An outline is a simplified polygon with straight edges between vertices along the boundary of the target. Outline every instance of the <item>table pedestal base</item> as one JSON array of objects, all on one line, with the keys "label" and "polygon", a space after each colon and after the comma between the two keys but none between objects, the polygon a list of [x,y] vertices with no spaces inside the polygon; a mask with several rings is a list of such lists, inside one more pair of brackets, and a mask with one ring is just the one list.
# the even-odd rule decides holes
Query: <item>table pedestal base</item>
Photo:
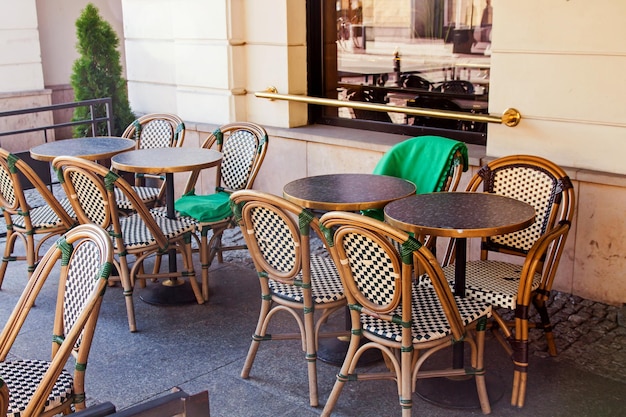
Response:
[{"label": "table pedestal base", "polygon": [[[418,380],[416,386],[416,394],[425,401],[443,408],[462,409],[480,409],[480,403],[478,397],[475,380],[473,376],[453,378],[431,378]],[[503,382],[497,377],[487,373],[486,378],[487,392],[491,406],[502,398],[504,391]]]},{"label": "table pedestal base", "polygon": [[189,282],[187,281],[181,281],[181,285],[167,285],[168,280],[167,282],[146,286],[146,288],[141,289],[140,298],[144,302],[155,305],[160,305],[165,306],[190,304],[196,302],[196,298]]},{"label": "table pedestal base", "polygon": [[[344,361],[349,345],[349,341],[338,338],[325,338],[319,340],[319,348],[317,354],[317,358],[321,361],[325,363],[341,367]],[[357,366],[364,366],[382,360],[382,354],[376,349],[368,349],[359,359]]]}]

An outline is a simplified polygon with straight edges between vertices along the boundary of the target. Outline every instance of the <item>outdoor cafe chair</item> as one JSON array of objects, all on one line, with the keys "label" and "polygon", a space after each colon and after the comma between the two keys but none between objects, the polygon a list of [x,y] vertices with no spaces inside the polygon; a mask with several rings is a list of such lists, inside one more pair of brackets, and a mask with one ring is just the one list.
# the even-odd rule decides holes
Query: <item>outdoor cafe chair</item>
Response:
[{"label": "outdoor cafe chair", "polygon": [[[98,318],[99,311],[107,284],[107,279],[111,270],[113,249],[111,239],[105,231],[94,225],[79,225],[60,237],[44,256],[34,272],[0,335],[0,374],[6,385],[0,384],[2,392],[8,388],[8,417],[51,416],[85,408],[85,373],[90,349]],[[52,352],[50,361],[35,359],[18,359],[6,361],[13,345],[21,344],[33,336],[49,347],[50,338],[35,334],[19,333],[25,321],[33,319],[28,316],[36,302],[44,304],[37,298],[43,286],[48,284],[48,278],[58,286],[55,315],[49,319],[52,325]],[[0,399],[0,413],[6,406],[5,399]],[[66,368],[72,361],[74,370],[72,375]]]},{"label": "outdoor cafe chair", "polygon": [[[321,217],[320,223],[340,276],[347,299],[351,319],[350,345],[321,416],[330,416],[347,381],[395,380],[403,417],[411,416],[412,396],[418,378],[474,377],[482,411],[485,415],[491,411],[486,388],[483,360],[486,321],[492,309],[489,304],[475,299],[454,297],[437,260],[430,251],[416,239],[384,222],[354,213],[342,212],[328,212]],[[461,341],[471,348],[471,365],[464,368],[422,369],[432,355]],[[357,364],[361,356],[370,349],[380,350],[388,368],[380,371],[357,372]],[[417,281],[413,279],[415,269],[424,272],[430,278]]]},{"label": "outdoor cafe chair", "polygon": [[[182,196],[174,203],[178,214],[191,217],[195,222],[200,235],[199,255],[200,255],[203,296],[206,301],[209,297],[208,280],[210,264],[216,255],[219,262],[223,262],[222,251],[246,249],[242,245],[222,246],[222,238],[224,231],[235,226],[229,200],[231,193],[238,190],[251,189],[265,157],[268,145],[268,136],[266,130],[258,124],[247,122],[238,122],[221,126],[206,138],[200,148],[214,149],[222,153],[222,162],[216,172],[214,193],[206,194],[196,194],[196,188],[208,179],[203,179],[199,170],[191,171]],[[152,212],[164,216],[166,212],[163,207]],[[209,241],[208,237],[209,231],[213,232]]]},{"label": "outdoor cafe chair", "polygon": [[[185,134],[185,125],[181,118],[174,114],[162,113],[152,113],[140,117],[131,123],[122,134],[123,138],[133,139],[136,143],[135,149],[178,147],[183,145]],[[141,199],[148,207],[163,206],[165,199],[165,176],[137,173],[135,177],[134,190]],[[132,211],[132,203],[118,190],[117,195],[118,206],[122,209]],[[145,183],[146,178],[154,180],[158,185]]]},{"label": "outdoor cafe chair", "polygon": [[[145,283],[146,279],[164,279],[176,277],[187,277],[199,305],[204,302],[199,286],[195,278],[191,249],[191,240],[196,226],[187,218],[177,218],[171,219],[165,216],[153,216],[129,183],[114,172],[99,164],[77,157],[62,156],[54,159],[53,166],[81,224],[88,223],[97,224],[106,230],[114,240],[115,255],[114,262],[122,285],[125,298],[130,331],[136,331],[133,296],[133,289],[135,281],[139,280]],[[184,267],[182,271],[170,273],[161,271],[161,255],[168,253],[172,248],[181,253]],[[133,214],[124,215],[116,204],[116,190],[120,191],[132,204]],[[144,271],[144,260],[155,254],[152,272]],[[134,256],[134,263],[130,266],[128,256]]]},{"label": "outdoor cafe chair", "polygon": [[[74,213],[67,199],[58,200],[47,187],[45,183],[27,163],[5,149],[0,148],[0,203],[7,231],[4,254],[0,268],[0,287],[1,287],[9,262],[17,260],[26,260],[28,276],[32,275],[40,256],[42,245],[52,237],[57,236],[65,232],[75,224]],[[25,256],[18,256],[13,253],[18,237],[23,242],[26,250]],[[26,186],[33,187],[36,199],[27,199],[24,190]]]},{"label": "outdoor cafe chair", "polygon": [[[310,211],[277,196],[252,190],[244,190],[233,193],[231,197],[235,219],[240,226],[255,266],[261,287],[261,306],[258,321],[241,375],[243,379],[248,378],[261,342],[300,338],[308,368],[310,406],[318,406],[317,371],[316,362],[319,337],[337,337],[348,332],[321,332],[321,327],[331,314],[345,307],[345,297],[337,271],[331,258],[310,254],[310,232],[322,237],[318,220]],[[290,313],[300,329],[298,333],[286,333],[268,332],[271,320],[280,312]]]},{"label": "outdoor cafe chair", "polygon": [[[494,308],[494,317],[498,326],[494,327],[495,333],[512,358],[514,365],[514,377],[511,404],[518,407],[524,407],[528,365],[528,332],[532,326],[544,330],[550,356],[556,356],[557,352],[548,310],[546,306],[571,223],[575,199],[573,186],[568,176],[559,166],[541,157],[525,155],[512,155],[491,161],[475,174],[466,191],[495,193],[524,201],[535,208],[536,216],[534,224],[527,228],[517,232],[482,239],[480,260],[468,262],[466,268],[466,294],[470,297],[491,303]],[[514,321],[504,322],[497,308],[514,311]],[[542,323],[529,323],[531,304],[536,308]],[[454,283],[454,265],[443,268],[448,280]],[[450,259],[455,247],[452,240],[446,259]],[[500,256],[492,260],[495,254],[514,255],[508,258]]]}]

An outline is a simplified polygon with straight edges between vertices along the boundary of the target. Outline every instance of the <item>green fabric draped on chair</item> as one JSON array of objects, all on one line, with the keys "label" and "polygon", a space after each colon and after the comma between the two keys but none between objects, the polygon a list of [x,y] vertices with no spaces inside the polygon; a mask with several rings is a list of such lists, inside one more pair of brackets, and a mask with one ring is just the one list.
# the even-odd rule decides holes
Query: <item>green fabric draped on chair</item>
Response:
[{"label": "green fabric draped on chair", "polygon": [[[376,166],[373,172],[375,174],[392,176],[402,178],[413,182],[416,187],[416,194],[444,191],[455,191],[462,173],[468,169],[468,153],[466,145],[462,142],[439,136],[419,136],[404,141],[393,146],[389,151],[385,153]],[[383,210],[367,210],[362,213],[379,220],[384,219]]]}]

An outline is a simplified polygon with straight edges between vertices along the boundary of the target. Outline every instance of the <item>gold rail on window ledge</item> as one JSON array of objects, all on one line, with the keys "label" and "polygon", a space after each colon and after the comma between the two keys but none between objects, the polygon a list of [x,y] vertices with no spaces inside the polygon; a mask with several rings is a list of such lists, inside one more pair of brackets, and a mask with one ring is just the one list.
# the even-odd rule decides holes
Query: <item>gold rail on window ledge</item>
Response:
[{"label": "gold rail on window ledge", "polygon": [[340,100],[298,95],[278,94],[276,87],[270,87],[262,92],[256,92],[254,96],[274,100],[285,100],[325,106],[343,107],[384,112],[389,112],[400,113],[415,116],[424,116],[476,122],[500,123],[510,127],[516,126],[520,123],[521,115],[518,110],[511,108],[506,109],[501,116],[493,115],[431,109],[423,108],[392,106],[381,104],[374,104],[363,102],[344,101]]}]

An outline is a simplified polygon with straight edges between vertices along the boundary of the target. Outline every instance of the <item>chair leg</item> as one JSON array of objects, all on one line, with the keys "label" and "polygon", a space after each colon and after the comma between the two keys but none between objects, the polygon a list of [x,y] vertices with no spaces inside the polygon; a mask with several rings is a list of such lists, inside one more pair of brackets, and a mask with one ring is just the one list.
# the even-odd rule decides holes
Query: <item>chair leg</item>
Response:
[{"label": "chair leg", "polygon": [[119,266],[118,271],[120,278],[121,283],[123,290],[123,294],[125,298],[129,329],[132,332],[137,332],[136,325],[134,309],[133,292],[133,286],[131,280],[129,268],[127,262],[126,255],[119,256]]},{"label": "chair leg", "polygon": [[491,410],[485,379],[484,358],[484,353],[485,335],[487,324],[487,317],[483,317],[478,320],[476,331],[476,363],[473,365],[476,371],[475,377],[478,396],[483,414],[489,414]]},{"label": "chair leg", "polygon": [[335,383],[321,414],[321,417],[329,417],[331,414],[344,387],[346,382],[348,381],[351,370],[350,368],[357,350],[359,347],[361,339],[357,334],[351,334],[350,343],[344,361],[338,374],[337,374]]},{"label": "chair leg", "polygon": [[2,264],[0,266],[0,288],[1,288],[6,271],[8,266],[8,262],[16,259],[12,254],[17,236],[15,233],[8,229],[6,238],[4,256],[2,260]]},{"label": "chair leg", "polygon": [[209,228],[203,226],[200,231],[200,248],[199,248],[201,268],[202,292],[203,297],[206,302],[209,298],[209,270],[210,264],[208,250],[209,250],[207,234],[208,234]]},{"label": "chair leg", "polygon": [[317,380],[317,363],[316,349],[315,330],[314,313],[313,308],[306,308],[305,306],[304,313],[306,348],[306,358],[308,366],[309,385],[310,403],[311,407],[316,407],[319,405]]},{"label": "chair leg", "polygon": [[191,235],[190,233],[184,237],[184,242],[180,247],[182,254],[185,271],[183,274],[188,279],[190,283],[198,304],[203,304],[205,300],[203,293],[196,280],[195,275],[195,271],[193,265],[193,259],[191,243]]},{"label": "chair leg", "polygon": [[261,341],[265,340],[265,334],[268,322],[268,318],[267,317],[271,308],[271,302],[269,294],[262,297],[261,309],[258,322],[252,340],[241,374],[242,378],[246,379],[248,378],[258,350]]},{"label": "chair leg", "polygon": [[545,337],[547,342],[548,350],[550,356],[554,357],[558,354],[556,346],[554,339],[553,330],[546,304],[546,298],[540,294],[536,294],[533,298],[533,303],[539,315],[541,320],[541,324],[539,324],[535,327],[543,329]]},{"label": "chair leg", "polygon": [[207,259],[208,264],[210,265],[217,254],[218,263],[223,263],[222,246],[222,239],[223,233],[226,228],[225,227],[221,228],[213,228],[213,234],[208,244]]},{"label": "chair leg", "polygon": [[[511,405],[522,408],[524,404],[526,388],[528,364],[528,317],[520,318],[524,314],[515,313],[520,317],[516,317],[515,322],[516,323],[514,337],[510,342],[513,349],[514,374],[512,395],[511,400]],[[518,310],[524,311],[528,312],[528,306],[518,306]]]},{"label": "chair leg", "polygon": [[412,411],[412,368],[414,353],[412,349],[404,349],[403,347],[401,354],[401,371],[400,394],[400,398],[399,400],[402,411],[402,417],[411,417]]},{"label": "chair leg", "polygon": [[34,236],[33,234],[28,234],[26,237],[26,258],[29,278],[30,278],[36,267],[37,262],[38,258],[36,251]]}]

